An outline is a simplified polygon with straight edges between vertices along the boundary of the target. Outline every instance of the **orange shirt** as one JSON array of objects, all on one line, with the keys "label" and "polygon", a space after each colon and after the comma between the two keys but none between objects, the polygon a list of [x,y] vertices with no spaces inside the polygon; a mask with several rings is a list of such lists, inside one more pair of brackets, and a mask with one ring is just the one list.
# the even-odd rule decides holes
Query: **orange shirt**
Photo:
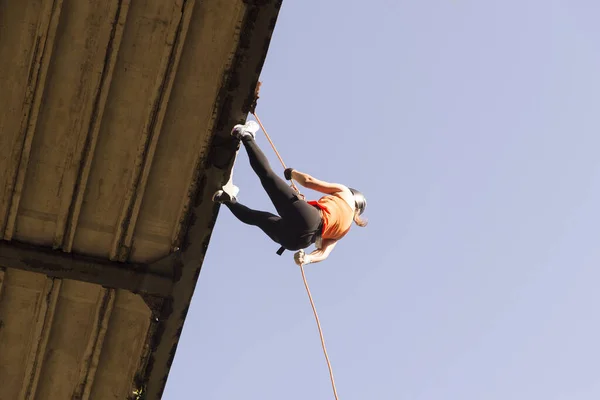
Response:
[{"label": "orange shirt", "polygon": [[352,225],[354,217],[353,209],[350,206],[344,199],[336,195],[325,195],[317,201],[308,201],[308,204],[315,206],[322,210],[323,222],[322,239],[339,239],[346,235]]}]

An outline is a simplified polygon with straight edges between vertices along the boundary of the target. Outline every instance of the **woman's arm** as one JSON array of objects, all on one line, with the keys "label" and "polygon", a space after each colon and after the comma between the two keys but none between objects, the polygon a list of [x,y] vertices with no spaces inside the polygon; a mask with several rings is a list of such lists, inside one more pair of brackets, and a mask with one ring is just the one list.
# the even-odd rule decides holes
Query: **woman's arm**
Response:
[{"label": "woman's arm", "polygon": [[328,258],[331,253],[335,247],[338,241],[333,239],[324,239],[322,245],[322,247],[313,251],[311,254],[304,255],[303,264],[317,263],[323,261]]},{"label": "woman's arm", "polygon": [[293,170],[291,174],[293,180],[297,181],[301,185],[309,189],[313,190],[327,194],[333,194],[347,190],[348,190],[346,186],[339,184],[326,182],[315,178],[308,174]]}]

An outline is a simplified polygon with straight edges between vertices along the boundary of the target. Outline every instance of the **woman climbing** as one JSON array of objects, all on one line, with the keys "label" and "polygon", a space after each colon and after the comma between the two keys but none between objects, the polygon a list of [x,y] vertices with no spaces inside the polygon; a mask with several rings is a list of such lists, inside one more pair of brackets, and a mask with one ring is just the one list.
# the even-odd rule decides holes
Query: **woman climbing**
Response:
[{"label": "woman climbing", "polygon": [[[340,184],[324,182],[304,173],[288,168],[283,173],[287,180],[293,179],[304,187],[326,194],[317,201],[303,201],[287,183],[273,172],[266,157],[256,143],[255,135],[259,128],[256,122],[250,121],[243,125],[236,125],[230,134],[242,142],[247,151],[251,166],[260,179],[261,183],[271,200],[279,215],[275,215],[269,212],[253,210],[237,202],[238,187],[232,185],[230,189],[225,187],[214,194],[213,201],[225,204],[241,222],[258,227],[275,242],[281,245],[280,254],[285,250],[299,250],[294,257],[296,264],[303,265],[323,261],[328,257],[338,241],[348,233],[353,222],[362,227],[367,226],[367,221],[360,217],[366,208],[366,198],[358,191]],[[308,255],[303,250],[314,243],[317,249]]]}]

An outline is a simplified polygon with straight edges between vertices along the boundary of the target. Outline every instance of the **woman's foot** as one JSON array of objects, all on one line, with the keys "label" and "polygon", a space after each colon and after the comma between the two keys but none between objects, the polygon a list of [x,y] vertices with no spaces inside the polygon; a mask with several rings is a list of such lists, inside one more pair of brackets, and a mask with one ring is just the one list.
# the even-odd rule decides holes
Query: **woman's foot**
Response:
[{"label": "woman's foot", "polygon": [[233,203],[237,202],[237,197],[236,197],[239,192],[239,188],[232,184],[229,188],[224,187],[215,193],[212,198],[213,202],[221,203],[228,202]]},{"label": "woman's foot", "polygon": [[250,138],[255,139],[256,132],[259,130],[260,126],[254,121],[249,121],[244,125],[236,125],[232,130],[231,135],[241,140],[245,138],[252,137]]}]

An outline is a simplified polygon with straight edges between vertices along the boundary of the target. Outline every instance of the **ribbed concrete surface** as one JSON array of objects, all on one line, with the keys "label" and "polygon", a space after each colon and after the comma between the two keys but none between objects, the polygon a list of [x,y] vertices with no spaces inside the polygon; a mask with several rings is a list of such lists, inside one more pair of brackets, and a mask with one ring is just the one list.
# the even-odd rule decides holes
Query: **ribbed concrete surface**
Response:
[{"label": "ribbed concrete surface", "polygon": [[[209,155],[222,163],[224,178],[235,150],[217,122],[243,118],[243,107],[224,104],[223,96],[247,105],[251,87],[238,88],[231,78],[232,69],[257,81],[280,1],[205,0],[0,0],[0,236],[6,241],[32,244],[64,253],[75,253],[120,262],[152,262],[183,246],[190,222],[188,217]],[[176,345],[177,339],[172,333],[168,349],[159,349],[164,338],[155,332],[181,331],[171,319],[183,320],[186,313],[164,312],[170,320],[159,326],[157,318],[164,300],[71,279],[0,267],[0,400],[31,399],[128,399],[136,389],[153,385],[151,398],[159,398]],[[173,301],[179,309],[187,306],[196,280],[188,280],[184,298]],[[214,137],[224,138],[226,151],[214,153]],[[205,204],[203,221],[210,221],[215,208]],[[233,62],[247,53],[253,55],[254,63]],[[259,44],[249,41],[252,30],[260,32]],[[182,271],[158,271],[177,280]],[[209,237],[212,226],[207,222],[202,237]],[[150,358],[154,382],[148,382]],[[186,243],[203,247],[207,243]]]}]

